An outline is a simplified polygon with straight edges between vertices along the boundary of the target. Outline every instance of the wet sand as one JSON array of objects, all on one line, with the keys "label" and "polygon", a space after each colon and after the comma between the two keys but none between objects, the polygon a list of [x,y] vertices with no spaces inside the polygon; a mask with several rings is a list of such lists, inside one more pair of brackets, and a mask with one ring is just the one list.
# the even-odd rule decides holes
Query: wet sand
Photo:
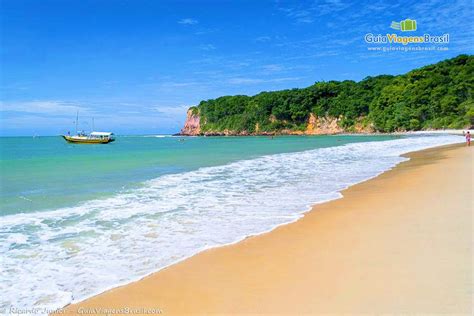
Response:
[{"label": "wet sand", "polygon": [[[299,221],[278,228],[268,233],[249,238],[237,244],[208,250],[136,282],[116,288],[82,302],[67,307],[67,313],[92,313],[91,308],[137,308],[145,313],[151,308],[161,309],[163,315],[216,314],[226,315],[239,314],[405,314],[424,313],[472,314],[473,288],[473,149],[456,145],[417,152],[407,155],[412,159],[375,178],[342,191],[344,198],[315,206]],[[98,315],[106,310],[95,309]]]}]

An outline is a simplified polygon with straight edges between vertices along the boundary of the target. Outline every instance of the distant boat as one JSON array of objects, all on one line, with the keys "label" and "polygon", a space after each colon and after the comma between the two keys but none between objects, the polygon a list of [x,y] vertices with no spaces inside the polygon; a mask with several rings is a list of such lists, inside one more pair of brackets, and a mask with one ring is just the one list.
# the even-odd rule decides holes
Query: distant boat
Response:
[{"label": "distant boat", "polygon": [[82,132],[77,133],[79,134],[73,136],[69,135],[63,135],[62,137],[67,141],[73,143],[96,144],[104,144],[112,142],[115,140],[114,134],[110,132],[91,132],[90,134],[86,134]]},{"label": "distant boat", "polygon": [[[76,135],[71,136],[68,131],[68,135],[61,135],[67,142],[75,143],[92,144],[104,144],[112,142],[116,139],[112,132],[92,132],[87,134],[83,131],[78,131]],[[75,123],[76,125],[76,131],[78,126],[78,112],[77,114]],[[94,126],[94,121],[92,118],[92,126]]]}]

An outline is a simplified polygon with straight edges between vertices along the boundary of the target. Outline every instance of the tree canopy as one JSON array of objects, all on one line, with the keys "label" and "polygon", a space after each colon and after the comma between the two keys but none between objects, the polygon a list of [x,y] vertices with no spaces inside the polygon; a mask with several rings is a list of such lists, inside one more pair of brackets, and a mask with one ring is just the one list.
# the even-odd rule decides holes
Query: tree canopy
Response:
[{"label": "tree canopy", "polygon": [[472,93],[474,85],[474,55],[460,55],[454,58],[413,70],[405,74],[396,76],[384,75],[366,78],[358,82],[349,80],[339,81],[317,82],[307,88],[265,92],[252,96],[238,95],[221,97],[201,102],[193,111],[199,113],[201,120],[201,128],[203,132],[221,132],[225,130],[237,133],[245,131],[249,133],[266,132],[277,132],[283,130],[304,130],[311,113],[319,117],[340,117],[339,125],[348,131],[353,130],[356,123],[369,124],[375,131],[388,132],[403,130],[435,129],[446,128],[463,128],[474,124],[474,102]]}]

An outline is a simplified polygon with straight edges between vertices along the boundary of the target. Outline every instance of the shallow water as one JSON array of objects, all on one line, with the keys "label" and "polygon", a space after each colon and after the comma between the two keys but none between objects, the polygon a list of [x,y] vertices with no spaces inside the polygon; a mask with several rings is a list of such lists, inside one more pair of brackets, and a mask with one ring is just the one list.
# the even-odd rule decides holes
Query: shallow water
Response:
[{"label": "shallow water", "polygon": [[342,189],[380,174],[404,160],[400,155],[410,151],[464,141],[460,136],[423,136],[403,137],[381,136],[318,136],[314,137],[241,137],[185,138],[185,142],[176,137],[119,137],[115,143],[104,145],[69,145],[57,137],[33,138],[0,138],[1,154],[0,251],[2,259],[0,269],[0,306],[30,307],[35,306],[60,307],[72,301],[82,299],[117,285],[132,281],[205,249],[238,241],[249,235],[261,233],[282,224],[297,220],[311,204],[338,198]]}]

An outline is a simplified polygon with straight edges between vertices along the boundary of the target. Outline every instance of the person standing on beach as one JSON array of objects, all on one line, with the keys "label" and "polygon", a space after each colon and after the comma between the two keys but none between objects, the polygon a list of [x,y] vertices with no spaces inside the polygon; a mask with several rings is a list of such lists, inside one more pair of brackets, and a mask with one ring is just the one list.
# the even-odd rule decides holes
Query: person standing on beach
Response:
[{"label": "person standing on beach", "polygon": [[465,138],[466,140],[467,146],[470,146],[471,140],[471,136],[470,131],[466,131],[468,132],[465,134]]}]

